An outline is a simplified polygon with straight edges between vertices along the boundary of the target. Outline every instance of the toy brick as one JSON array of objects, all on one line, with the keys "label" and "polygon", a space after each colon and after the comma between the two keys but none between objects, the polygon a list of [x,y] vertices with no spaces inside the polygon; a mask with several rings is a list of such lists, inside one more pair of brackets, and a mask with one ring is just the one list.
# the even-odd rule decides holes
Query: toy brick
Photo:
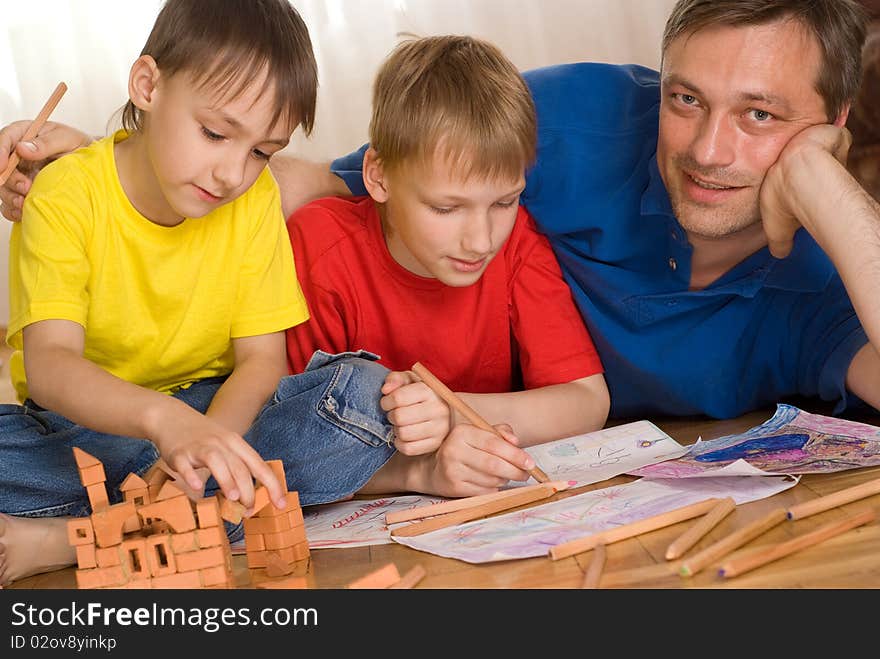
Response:
[{"label": "toy brick", "polygon": [[123,564],[119,552],[119,545],[115,545],[110,547],[96,548],[95,552],[96,562],[99,568],[105,568]]},{"label": "toy brick", "polygon": [[268,491],[265,486],[260,486],[255,489],[254,501],[252,508],[255,514],[259,514],[265,507],[270,506],[274,509],[274,504],[271,504]]},{"label": "toy brick", "polygon": [[246,509],[241,503],[222,497],[220,504],[220,514],[223,519],[234,524],[239,524]]},{"label": "toy brick", "polygon": [[294,492],[288,492],[286,496],[287,504],[284,509],[278,509],[273,504],[263,507],[256,516],[261,517],[276,517],[285,515],[300,508],[298,494],[295,490]]},{"label": "toy brick", "polygon": [[148,490],[148,484],[145,480],[134,473],[130,473],[123,481],[119,488],[121,492],[125,493],[128,492],[133,492],[139,490]]},{"label": "toy brick", "polygon": [[280,557],[278,553],[269,550],[266,554],[266,572],[269,577],[278,577],[288,575],[292,573],[294,569],[292,565]]},{"label": "toy brick", "polygon": [[104,510],[110,506],[105,484],[101,481],[100,483],[86,486],[87,493],[90,503],[93,512]]},{"label": "toy brick", "polygon": [[290,528],[292,528],[300,526],[304,526],[304,520],[302,510],[299,508],[291,510],[288,514],[288,524]]},{"label": "toy brick", "polygon": [[244,529],[246,534],[254,533],[263,534],[271,534],[280,532],[291,529],[289,517],[257,517],[249,518],[244,520]]},{"label": "toy brick", "polygon": [[151,577],[151,572],[148,562],[148,555],[147,540],[144,538],[132,538],[123,542],[120,546],[120,552],[124,567],[130,579],[142,580]]},{"label": "toy brick", "polygon": [[151,589],[151,578],[147,578],[145,579],[128,579],[130,580],[122,586],[118,586],[115,588],[130,589]]},{"label": "toy brick", "polygon": [[106,482],[106,477],[103,466],[100,462],[97,464],[79,469],[79,473],[81,484],[86,487],[92,485]]},{"label": "toy brick", "polygon": [[154,589],[197,589],[202,587],[201,580],[198,570],[197,571],[183,572],[154,577],[151,581],[151,587]]},{"label": "toy brick", "polygon": [[274,550],[292,546],[300,542],[305,539],[304,533],[301,527],[282,531],[277,533],[263,534],[266,549],[270,550]]},{"label": "toy brick", "polygon": [[144,519],[148,518],[162,520],[168,523],[173,531],[179,533],[190,531],[196,528],[195,519],[190,501],[183,493],[172,498],[157,501],[139,508],[137,513]]},{"label": "toy brick", "polygon": [[246,551],[262,551],[266,549],[264,538],[262,534],[255,533],[251,534],[245,533],[245,543]]},{"label": "toy brick", "polygon": [[401,577],[403,578],[389,586],[390,589],[413,589],[417,583],[423,579],[426,574],[426,570],[420,565],[416,565]]},{"label": "toy brick", "polygon": [[212,547],[182,554],[176,556],[178,572],[187,572],[193,570],[199,570],[225,564],[226,560],[226,556],[222,547]]},{"label": "toy brick", "polygon": [[285,561],[289,563],[293,563],[309,557],[308,544],[306,543],[301,543],[294,546],[280,548],[274,551]]},{"label": "toy brick", "polygon": [[127,580],[121,565],[117,565],[112,567],[91,569],[87,570],[76,570],[76,579],[78,588],[83,589],[93,589],[111,587],[124,585]]},{"label": "toy brick", "polygon": [[349,589],[383,589],[387,588],[400,580],[400,575],[397,568],[393,563],[390,563],[352,582],[348,586]]},{"label": "toy brick", "polygon": [[247,567],[252,569],[255,568],[265,568],[267,565],[267,557],[269,552],[265,551],[250,551],[246,551]]},{"label": "toy brick", "polygon": [[111,506],[104,510],[92,513],[91,518],[96,542],[99,547],[106,547],[121,544],[123,536],[123,526],[125,522],[136,511],[133,502],[128,501]]},{"label": "toy brick", "polygon": [[164,534],[149,536],[146,540],[146,546],[147,562],[150,574],[154,577],[160,577],[177,572],[180,568],[180,564],[179,557],[187,554],[176,554],[172,551],[171,536]]},{"label": "toy brick", "polygon": [[256,584],[256,588],[263,589],[307,589],[307,578],[299,576],[286,577],[288,578],[261,582]]},{"label": "toy brick", "polygon": [[89,543],[76,546],[77,566],[81,569],[97,568],[96,555],[96,550],[93,543]]},{"label": "toy brick", "polygon": [[218,526],[214,526],[216,527],[199,529],[195,530],[198,547],[204,548],[222,545],[226,537],[225,529]]},{"label": "toy brick", "polygon": [[100,460],[88,453],[76,447],[72,448],[77,467],[79,470],[93,466],[102,464]]},{"label": "toy brick", "polygon": [[[124,522],[123,529],[123,534],[127,534],[139,531],[141,530],[142,526],[140,518],[136,512]],[[130,500],[137,506],[136,500],[134,498]]]},{"label": "toy brick", "polygon": [[157,501],[162,501],[185,495],[184,491],[177,486],[174,482],[169,480],[163,484],[158,494]]},{"label": "toy brick", "polygon": [[88,517],[76,518],[67,521],[68,542],[71,546],[90,545],[94,545],[95,539],[92,523]]},{"label": "toy brick", "polygon": [[231,585],[232,581],[232,574],[227,570],[225,564],[213,567],[199,570],[201,584],[206,587],[214,586]]},{"label": "toy brick", "polygon": [[171,547],[173,553],[176,554],[197,550],[199,546],[196,539],[196,534],[194,530],[186,533],[176,533],[170,535]]},{"label": "toy brick", "polygon": [[286,475],[284,469],[282,461],[277,459],[266,461],[269,466],[280,483],[283,490],[287,491]]},{"label": "toy brick", "polygon": [[216,496],[205,498],[196,501],[196,506],[199,528],[208,528],[222,525],[222,518],[220,514],[220,502]]}]

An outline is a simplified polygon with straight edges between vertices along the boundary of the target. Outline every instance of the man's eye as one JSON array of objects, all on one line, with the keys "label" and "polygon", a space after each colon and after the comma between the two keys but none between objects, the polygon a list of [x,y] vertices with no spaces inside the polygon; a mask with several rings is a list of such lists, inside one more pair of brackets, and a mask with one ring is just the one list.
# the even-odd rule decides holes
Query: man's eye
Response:
[{"label": "man's eye", "polygon": [[749,111],[754,119],[759,122],[765,122],[773,118],[772,114],[766,111],[757,109],[753,109]]}]

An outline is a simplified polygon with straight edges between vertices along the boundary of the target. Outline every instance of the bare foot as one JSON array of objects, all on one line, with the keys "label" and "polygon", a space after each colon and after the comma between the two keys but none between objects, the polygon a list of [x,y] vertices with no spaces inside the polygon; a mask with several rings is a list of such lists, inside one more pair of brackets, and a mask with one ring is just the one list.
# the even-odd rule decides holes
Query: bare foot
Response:
[{"label": "bare foot", "polygon": [[76,563],[76,551],[68,542],[67,523],[70,517],[47,518],[31,518],[11,516],[0,513],[0,586],[35,574],[64,568]]}]

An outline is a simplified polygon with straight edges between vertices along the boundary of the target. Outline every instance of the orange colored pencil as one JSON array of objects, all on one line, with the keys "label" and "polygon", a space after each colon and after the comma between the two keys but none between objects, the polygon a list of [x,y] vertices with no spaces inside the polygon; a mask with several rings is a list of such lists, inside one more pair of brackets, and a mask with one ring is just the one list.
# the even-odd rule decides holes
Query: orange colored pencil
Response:
[{"label": "orange colored pencil", "polygon": [[[37,116],[27,129],[21,141],[25,142],[33,140],[36,137],[64,94],[67,90],[67,86],[64,82],[60,82],[55,89]],[[9,156],[9,160],[6,167],[0,175],[0,185],[4,184],[8,178],[16,168],[20,161],[18,154],[14,150]]]},{"label": "orange colored pencil", "polygon": [[[476,412],[425,367],[422,363],[416,362],[411,369],[421,380],[449,405],[461,414],[472,424],[486,431],[491,432],[504,439],[503,435]],[[550,480],[546,473],[536,464],[532,469],[528,470],[532,477],[539,483],[545,483]]]},{"label": "orange colored pencil", "polygon": [[598,588],[600,583],[603,569],[606,561],[607,553],[605,544],[598,544],[593,550],[593,555],[588,569],[585,575],[581,588],[584,589],[594,589]]},{"label": "orange colored pencil", "polygon": [[736,502],[731,496],[723,499],[711,510],[668,546],[665,557],[668,561],[681,557],[736,508]]},{"label": "orange colored pencil", "polygon": [[767,547],[738,558],[732,559],[722,565],[719,571],[719,575],[726,578],[735,577],[756,568],[812,546],[857,527],[869,523],[877,517],[874,509],[867,509],[856,515],[847,519],[827,524],[809,533],[804,534],[790,540]]},{"label": "orange colored pencil", "polygon": [[645,533],[705,514],[720,501],[716,498],[711,498],[614,528],[556,545],[550,548],[549,555],[552,560],[557,560],[590,550],[599,544],[609,544]]},{"label": "orange colored pencil", "polygon": [[879,478],[793,506],[788,511],[788,519],[797,520],[858,500],[872,496],[880,493],[880,478]]}]

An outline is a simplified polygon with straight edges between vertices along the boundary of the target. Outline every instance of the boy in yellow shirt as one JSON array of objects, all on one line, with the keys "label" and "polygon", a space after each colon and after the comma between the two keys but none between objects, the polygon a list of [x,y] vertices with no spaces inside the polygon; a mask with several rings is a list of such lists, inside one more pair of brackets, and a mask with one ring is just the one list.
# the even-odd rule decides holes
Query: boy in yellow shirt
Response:
[{"label": "boy in yellow shirt", "polygon": [[272,155],[287,145],[297,125],[310,132],[314,119],[317,82],[316,66],[307,27],[286,0],[167,0],[129,77],[129,101],[122,116],[125,129],[55,162],[39,173],[11,241],[9,344],[15,349],[10,370],[21,405],[0,406],[0,511],[0,579],[0,583],[75,561],[67,542],[64,516],[88,515],[88,503],[78,478],[71,447],[80,447],[104,462],[111,499],[119,500],[118,484],[130,473],[142,474],[161,457],[194,489],[221,489],[227,498],[252,506],[254,477],[266,485],[275,503],[286,505],[280,482],[245,436],[285,373],[284,331],[309,316],[296,277],[276,183],[265,166]]}]

